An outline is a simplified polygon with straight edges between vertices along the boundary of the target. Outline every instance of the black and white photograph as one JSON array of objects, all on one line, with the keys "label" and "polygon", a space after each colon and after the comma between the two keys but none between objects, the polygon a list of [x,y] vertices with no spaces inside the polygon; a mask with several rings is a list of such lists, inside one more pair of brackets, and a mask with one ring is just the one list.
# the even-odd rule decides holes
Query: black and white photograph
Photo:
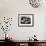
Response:
[{"label": "black and white photograph", "polygon": [[25,27],[32,27],[34,24],[34,15],[32,14],[19,14],[18,17],[18,26]]},{"label": "black and white photograph", "polygon": [[46,46],[46,0],[0,0],[0,46]]}]

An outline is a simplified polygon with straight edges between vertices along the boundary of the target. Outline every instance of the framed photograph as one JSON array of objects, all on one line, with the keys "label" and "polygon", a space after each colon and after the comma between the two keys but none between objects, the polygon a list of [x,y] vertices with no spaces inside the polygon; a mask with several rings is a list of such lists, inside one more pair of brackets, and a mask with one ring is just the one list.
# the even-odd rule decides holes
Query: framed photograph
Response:
[{"label": "framed photograph", "polygon": [[34,14],[18,14],[18,26],[21,27],[33,27],[34,25]]}]

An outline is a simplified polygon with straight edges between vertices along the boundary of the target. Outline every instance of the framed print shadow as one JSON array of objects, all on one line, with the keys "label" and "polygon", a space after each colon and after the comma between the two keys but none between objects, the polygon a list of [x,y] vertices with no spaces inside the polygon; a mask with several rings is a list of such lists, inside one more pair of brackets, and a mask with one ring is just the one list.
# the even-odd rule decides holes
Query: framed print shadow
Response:
[{"label": "framed print shadow", "polygon": [[21,27],[33,27],[34,25],[34,14],[18,14],[18,26]]}]

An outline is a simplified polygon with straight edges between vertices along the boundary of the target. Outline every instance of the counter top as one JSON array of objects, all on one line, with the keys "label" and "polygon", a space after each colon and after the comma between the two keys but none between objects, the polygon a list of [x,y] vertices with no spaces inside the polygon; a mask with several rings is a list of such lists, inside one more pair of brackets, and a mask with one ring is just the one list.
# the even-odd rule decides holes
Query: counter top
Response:
[{"label": "counter top", "polygon": [[0,40],[0,42],[5,42],[5,40]]},{"label": "counter top", "polygon": [[12,40],[6,39],[6,41],[13,42],[32,42],[36,43],[34,42],[41,43],[39,42],[43,43],[46,43],[46,40],[42,40],[36,41],[31,40],[33,41],[25,40]]},{"label": "counter top", "polygon": [[36,41],[31,40],[33,41],[25,40],[17,40],[13,42],[37,42],[41,43],[39,42],[46,43],[46,40],[42,40]]}]

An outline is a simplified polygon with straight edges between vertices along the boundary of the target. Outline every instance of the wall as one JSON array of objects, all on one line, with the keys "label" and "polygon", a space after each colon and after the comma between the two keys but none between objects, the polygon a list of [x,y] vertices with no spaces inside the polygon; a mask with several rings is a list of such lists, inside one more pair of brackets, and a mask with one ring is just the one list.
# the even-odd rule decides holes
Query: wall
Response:
[{"label": "wall", "polygon": [[[46,38],[45,33],[46,35],[46,27],[45,29],[46,25],[45,19],[46,15],[46,10],[45,6],[39,8],[35,8],[31,7],[28,0],[0,0],[0,16],[2,17],[6,16],[7,17],[12,17],[13,18],[12,22],[13,20],[12,25],[10,31],[7,32],[11,35],[9,36],[12,37],[17,40],[26,40],[30,38],[28,37],[32,37],[35,33],[37,35],[37,39],[42,40],[46,40],[45,36]],[[18,27],[18,14],[34,14],[34,27]],[[4,39],[1,35],[0,38],[1,40],[3,38]],[[1,30],[0,32],[0,36],[2,32],[4,34]]]}]

